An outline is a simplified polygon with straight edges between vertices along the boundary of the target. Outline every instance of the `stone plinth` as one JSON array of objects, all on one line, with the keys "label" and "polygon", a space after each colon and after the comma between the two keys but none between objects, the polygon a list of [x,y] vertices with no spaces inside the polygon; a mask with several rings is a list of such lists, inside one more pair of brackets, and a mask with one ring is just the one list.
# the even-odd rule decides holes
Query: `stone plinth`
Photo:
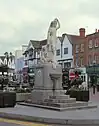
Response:
[{"label": "stone plinth", "polygon": [[60,65],[57,66],[56,69],[54,69],[52,68],[52,64],[39,64],[41,65],[34,66],[35,77],[34,90],[32,92],[32,99],[31,99],[33,103],[39,103],[44,102],[44,100],[49,98],[49,96],[55,96],[63,94],[62,85],[62,70]]}]

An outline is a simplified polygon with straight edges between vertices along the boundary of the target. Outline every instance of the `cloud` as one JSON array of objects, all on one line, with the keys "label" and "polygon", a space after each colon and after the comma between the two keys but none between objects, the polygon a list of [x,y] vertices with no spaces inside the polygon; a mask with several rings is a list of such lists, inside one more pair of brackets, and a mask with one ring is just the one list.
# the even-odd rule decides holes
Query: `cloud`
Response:
[{"label": "cloud", "polygon": [[98,9],[98,4],[99,4],[98,0],[91,1],[87,0],[41,0],[43,1],[37,0],[0,0],[0,54],[4,53],[6,51],[12,51],[16,48],[18,48],[23,44],[28,44],[29,40],[32,39],[40,40],[46,38],[49,25],[51,21],[52,20],[57,17],[61,23],[61,27],[58,32],[58,35],[60,35],[65,32],[65,33],[78,34],[78,29],[81,27],[85,27],[87,31],[87,33],[94,32],[94,29],[98,27],[99,18]]}]

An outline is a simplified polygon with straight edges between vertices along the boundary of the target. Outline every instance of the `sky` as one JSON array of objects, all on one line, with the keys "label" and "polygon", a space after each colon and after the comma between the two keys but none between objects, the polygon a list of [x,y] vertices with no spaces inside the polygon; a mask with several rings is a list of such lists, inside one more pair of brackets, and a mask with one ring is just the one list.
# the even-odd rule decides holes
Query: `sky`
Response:
[{"label": "sky", "polygon": [[79,28],[81,28],[81,27],[86,29],[86,34],[87,34],[95,32],[96,27],[98,30],[99,26],[99,0],[0,0],[0,54],[2,54],[7,51],[8,52],[13,52],[13,54],[16,49],[20,49],[22,44],[28,44],[30,39],[35,40],[41,40],[46,38],[50,22],[55,18],[58,18],[60,22],[60,28],[57,33],[57,36],[61,36],[63,33],[74,34],[79,34]]}]

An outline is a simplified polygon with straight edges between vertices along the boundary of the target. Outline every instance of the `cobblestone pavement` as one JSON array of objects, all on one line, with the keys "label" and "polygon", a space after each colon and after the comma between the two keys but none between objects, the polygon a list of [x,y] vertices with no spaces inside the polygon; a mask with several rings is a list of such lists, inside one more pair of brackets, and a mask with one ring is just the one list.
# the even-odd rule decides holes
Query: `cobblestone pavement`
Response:
[{"label": "cobblestone pavement", "polygon": [[33,123],[29,122],[19,121],[15,120],[7,119],[0,118],[0,126],[49,126],[45,124]]}]

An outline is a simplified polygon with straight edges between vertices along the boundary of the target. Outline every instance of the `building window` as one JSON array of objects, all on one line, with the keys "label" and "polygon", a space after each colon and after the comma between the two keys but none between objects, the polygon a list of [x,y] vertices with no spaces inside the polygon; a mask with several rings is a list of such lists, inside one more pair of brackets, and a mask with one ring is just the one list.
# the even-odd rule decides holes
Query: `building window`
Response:
[{"label": "building window", "polygon": [[64,68],[70,68],[71,66],[71,62],[68,62],[64,63]]},{"label": "building window", "polygon": [[98,55],[94,55],[94,59],[97,63],[98,59]]},{"label": "building window", "polygon": [[80,65],[83,66],[84,64],[84,58],[82,56],[80,59]]},{"label": "building window", "polygon": [[90,54],[88,57],[88,64],[91,65],[92,63],[92,56]]},{"label": "building window", "polygon": [[79,65],[79,55],[77,54],[76,53],[75,62],[76,67],[80,66]]},{"label": "building window", "polygon": [[81,52],[84,52],[84,44],[81,44]]},{"label": "building window", "polygon": [[59,56],[60,54],[60,49],[57,49],[56,51],[56,55]]},{"label": "building window", "polygon": [[80,47],[80,45],[76,45],[76,53],[79,53]]},{"label": "building window", "polygon": [[76,67],[78,67],[80,65],[79,60],[80,59],[76,59]]},{"label": "building window", "polygon": [[93,42],[92,40],[89,40],[89,48],[92,48],[93,44],[92,46]]},{"label": "building window", "polygon": [[36,56],[36,49],[34,52],[34,59],[38,58]]},{"label": "building window", "polygon": [[30,58],[33,54],[33,50],[30,50],[29,53]]},{"label": "building window", "polygon": [[64,48],[64,54],[68,54],[68,48]]},{"label": "building window", "polygon": [[98,47],[99,39],[95,39],[95,45],[93,46]]}]

